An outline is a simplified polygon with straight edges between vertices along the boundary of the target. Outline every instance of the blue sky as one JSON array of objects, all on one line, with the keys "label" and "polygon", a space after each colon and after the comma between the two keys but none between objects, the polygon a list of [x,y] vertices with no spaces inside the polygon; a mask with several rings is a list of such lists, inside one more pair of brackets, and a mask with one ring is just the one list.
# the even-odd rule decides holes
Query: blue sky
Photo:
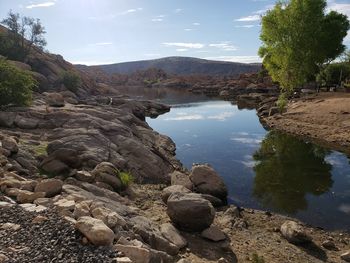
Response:
[{"label": "blue sky", "polygon": [[[4,18],[10,9],[23,15],[40,18],[47,31],[46,37],[48,44],[47,48],[50,52],[63,55],[65,59],[73,63],[81,63],[90,65],[158,58],[168,56],[188,56],[219,60],[246,62],[255,62],[259,61],[257,53],[260,43],[259,39],[260,29],[260,15],[274,4],[275,0],[149,0],[4,0],[0,0],[0,19]],[[329,0],[329,8],[350,15],[350,0]],[[349,34],[345,43],[350,44]]]}]

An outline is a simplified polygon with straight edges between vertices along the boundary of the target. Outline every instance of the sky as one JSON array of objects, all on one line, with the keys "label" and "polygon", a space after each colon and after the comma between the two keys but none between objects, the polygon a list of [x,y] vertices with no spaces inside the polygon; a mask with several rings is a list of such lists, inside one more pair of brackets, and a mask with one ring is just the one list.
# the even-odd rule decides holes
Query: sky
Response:
[{"label": "sky", "polygon": [[[172,56],[187,56],[208,59],[241,62],[260,62],[257,52],[261,43],[259,39],[261,15],[274,5],[275,0],[31,0],[0,0],[0,20],[6,17],[9,11],[17,12],[23,15],[40,19],[46,30],[47,50],[52,53],[60,54],[69,62],[90,65],[105,64],[150,59]],[[328,0],[328,10],[334,10],[346,14],[350,17],[350,0]],[[350,31],[344,42],[350,47]]]}]

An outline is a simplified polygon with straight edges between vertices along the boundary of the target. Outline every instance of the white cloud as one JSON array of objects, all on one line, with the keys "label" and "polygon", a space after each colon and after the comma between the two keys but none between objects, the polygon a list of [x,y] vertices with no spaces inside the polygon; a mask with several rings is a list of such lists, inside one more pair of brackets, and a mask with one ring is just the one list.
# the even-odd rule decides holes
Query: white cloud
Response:
[{"label": "white cloud", "polygon": [[349,17],[350,17],[350,3],[338,3],[334,0],[329,0],[328,3],[328,7],[327,9],[328,11],[333,10],[346,15]]},{"label": "white cloud", "polygon": [[120,13],[122,15],[124,15],[134,13],[140,11],[141,11],[144,9],[140,7],[139,8],[131,9],[129,9],[125,11]]},{"label": "white cloud", "polygon": [[261,18],[261,16],[257,14],[253,15],[247,16],[246,17],[242,17],[238,19],[234,20],[237,21],[242,22],[246,22],[259,21]]},{"label": "white cloud", "polygon": [[153,22],[161,22],[165,19],[162,19],[166,16],[164,15],[159,15],[150,20]]},{"label": "white cloud", "polygon": [[185,31],[192,31],[194,30],[190,28],[186,28],[186,29],[183,30]]},{"label": "white cloud", "polygon": [[227,61],[232,62],[249,63],[259,63],[262,61],[260,57],[258,56],[217,56],[215,57],[207,57],[204,59],[212,60]]},{"label": "white cloud", "polygon": [[209,43],[209,47],[212,47],[221,49],[225,51],[236,51],[238,48],[235,46],[230,43],[232,42],[226,41],[223,42],[210,44]]},{"label": "white cloud", "polygon": [[44,2],[42,3],[34,4],[26,6],[27,9],[37,8],[44,7],[49,7],[55,5],[55,2]]},{"label": "white cloud", "polygon": [[259,26],[257,25],[249,24],[247,25],[240,25],[234,26],[237,28],[251,28]]},{"label": "white cloud", "polygon": [[177,9],[176,10],[175,8],[174,13],[179,13],[183,11],[183,9],[179,8]]},{"label": "white cloud", "polygon": [[91,46],[104,46],[111,45],[114,43],[110,42],[97,42],[99,43],[88,44]]},{"label": "white cloud", "polygon": [[180,48],[175,50],[178,52],[184,52],[189,50],[185,48],[184,48]]},{"label": "white cloud", "polygon": [[200,49],[204,47],[205,47],[205,45],[200,43],[189,43],[173,42],[165,42],[161,44],[167,46],[172,46],[181,48],[196,49]]},{"label": "white cloud", "polygon": [[191,25],[198,26],[201,24],[199,22],[195,22]]}]

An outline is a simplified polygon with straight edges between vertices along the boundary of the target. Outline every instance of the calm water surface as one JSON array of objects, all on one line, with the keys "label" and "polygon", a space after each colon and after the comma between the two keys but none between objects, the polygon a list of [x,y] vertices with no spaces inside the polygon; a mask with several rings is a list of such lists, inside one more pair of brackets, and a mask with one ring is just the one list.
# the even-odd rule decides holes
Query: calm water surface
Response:
[{"label": "calm water surface", "polygon": [[287,135],[272,131],[267,131],[262,127],[254,110],[240,110],[229,102],[211,100],[207,101],[184,92],[177,94],[169,92],[159,100],[175,105],[171,111],[155,119],[147,119],[149,125],[157,131],[171,137],[177,145],[177,156],[189,170],[193,163],[210,163],[219,174],[224,178],[229,190],[229,201],[241,206],[269,210],[296,217],[315,226],[319,226],[329,229],[341,229],[350,231],[350,162],[348,157],[341,153],[324,149],[314,144],[305,142]]}]

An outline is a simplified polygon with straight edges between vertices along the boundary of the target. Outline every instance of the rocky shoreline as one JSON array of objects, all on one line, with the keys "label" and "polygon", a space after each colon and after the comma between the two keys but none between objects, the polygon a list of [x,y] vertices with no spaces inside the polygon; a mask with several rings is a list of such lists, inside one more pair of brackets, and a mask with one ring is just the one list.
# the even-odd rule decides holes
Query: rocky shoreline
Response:
[{"label": "rocky shoreline", "polygon": [[[290,101],[287,106],[286,111],[280,114],[274,106],[269,103],[263,104],[258,110],[258,114],[264,126],[268,128],[282,131],[304,139],[312,141],[327,148],[338,150],[350,155],[350,124],[349,120],[350,108],[350,95],[345,93],[327,93],[323,93],[308,95]],[[268,113],[272,108],[272,113]]]},{"label": "rocky shoreline", "polygon": [[[326,231],[309,226],[290,218],[267,212],[226,205],[227,189],[220,176],[208,165],[196,165],[188,172],[175,157],[176,146],[171,139],[152,130],[145,121],[145,116],[154,117],[170,110],[169,106],[147,101],[136,101],[120,94],[105,84],[94,82],[86,73],[81,73],[82,85],[75,94],[58,82],[61,70],[75,70],[72,65],[64,61],[62,57],[38,52],[29,61],[30,65],[13,62],[18,68],[26,68],[40,83],[42,91],[34,95],[33,106],[25,108],[10,107],[0,112],[0,238],[0,262],[54,262],[185,263],[218,262],[222,263],[241,262],[335,262],[350,261],[350,234]],[[262,102],[259,112],[265,116],[277,116],[273,109],[277,88],[264,89],[263,85],[268,85],[269,80],[257,76],[248,82],[248,75],[232,82],[233,86],[219,92],[220,96],[230,100],[242,101],[242,107],[253,107]],[[208,85],[192,91],[197,92],[209,89]]]}]

